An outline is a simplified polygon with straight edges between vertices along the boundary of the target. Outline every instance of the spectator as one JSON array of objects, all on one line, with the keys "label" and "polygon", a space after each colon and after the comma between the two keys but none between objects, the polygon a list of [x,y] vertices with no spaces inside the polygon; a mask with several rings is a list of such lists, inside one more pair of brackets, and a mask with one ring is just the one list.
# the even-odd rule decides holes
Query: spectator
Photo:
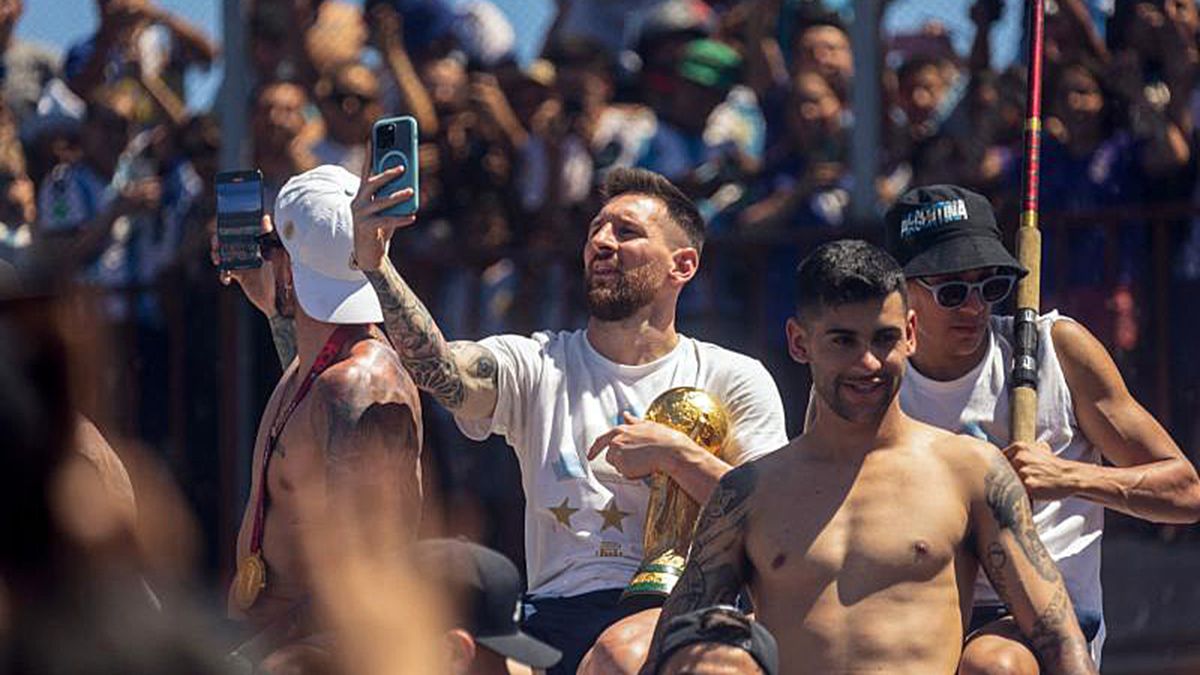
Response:
[{"label": "spectator", "polygon": [[321,78],[316,87],[317,105],[325,122],[326,133],[324,138],[313,146],[312,152],[318,164],[334,164],[353,172],[361,171],[364,164],[366,148],[364,139],[368,138],[373,124],[382,116],[378,81],[370,69],[360,63],[344,63],[335,67],[333,71]]},{"label": "spectator", "polygon": [[[742,173],[761,158],[762,122],[755,109],[749,111],[732,108],[725,124],[710,126],[710,120],[738,80],[742,59],[734,49],[720,42],[704,39],[690,42],[684,49],[672,78],[666,83],[671,94],[656,111],[659,119],[656,130],[643,147],[635,165],[655,171],[677,182],[694,196],[708,197],[733,174]],[[714,215],[711,204],[707,215]]]},{"label": "spectator", "polygon": [[506,675],[514,670],[509,663],[542,669],[553,667],[562,657],[559,651],[525,634],[519,628],[512,608],[520,606],[522,586],[517,568],[503,554],[464,540],[441,539],[420,541],[415,548],[416,568],[423,578],[443,591],[451,608],[451,629],[444,635],[450,654],[451,672],[457,675]]},{"label": "spectator", "polygon": [[273,208],[274,198],[282,186],[290,177],[318,165],[310,148],[314,134],[313,126],[305,117],[309,99],[303,88],[297,84],[284,81],[271,81],[260,86],[254,99],[250,127],[254,141],[253,148],[254,165],[264,173],[264,204],[268,210]]},{"label": "spectator", "polygon": [[58,58],[47,49],[12,37],[15,27],[23,12],[23,0],[0,0],[0,52],[4,56],[0,76],[2,83],[0,90],[4,102],[15,116],[15,121],[19,128],[34,115],[37,104],[49,82],[58,76],[60,67]]},{"label": "spectator", "polygon": [[843,222],[843,211],[848,201],[844,183],[847,141],[843,118],[843,106],[834,89],[819,71],[802,69],[793,79],[792,93],[788,108],[788,136],[768,156],[756,201],[739,215],[739,231],[752,235],[810,225],[838,226]]},{"label": "spectator", "polygon": [[[114,181],[119,161],[131,138],[133,101],[127,96],[111,93],[97,95],[90,106],[80,131],[78,159],[57,165],[39,188],[36,236],[45,241],[48,248],[71,264],[82,266],[87,280],[109,289],[120,288],[131,280],[129,249],[132,234],[127,217],[135,214],[153,212],[160,204],[161,187],[157,177],[141,178],[120,186]],[[125,314],[119,303],[109,305],[117,315]]]},{"label": "spectator", "polygon": [[147,0],[97,0],[100,24],[96,33],[68,48],[63,68],[67,83],[76,94],[89,101],[101,87],[119,85],[139,92],[138,120],[151,120],[157,107],[172,109],[178,107],[174,101],[163,101],[164,97],[183,98],[183,72],[192,65],[207,67],[216,57],[217,49],[201,31]]},{"label": "spectator", "polygon": [[673,619],[667,624],[662,635],[663,647],[656,675],[715,675],[732,672],[746,674],[775,675],[779,672],[778,649],[775,639],[766,628],[733,607],[715,606],[688,613]]},{"label": "spectator", "polygon": [[[1187,162],[1190,152],[1180,130],[1142,101],[1138,75],[1125,71],[1103,79],[1098,67],[1082,61],[1065,65],[1052,83],[1041,170],[1042,208],[1050,212],[1086,211],[1140,203],[1148,183]],[[1104,267],[1095,263],[1106,258],[1106,236],[1102,228],[1075,228],[1066,235],[1066,251],[1053,241],[1046,242],[1046,268],[1060,272],[1046,276],[1042,288],[1059,299],[1059,307],[1080,317],[1085,325],[1095,326],[1102,341],[1128,351],[1136,345],[1138,333],[1128,296],[1142,274],[1140,258],[1132,252],[1145,250],[1146,233],[1137,221],[1128,221],[1120,229],[1120,242],[1110,243],[1119,254],[1119,287],[1111,292],[1123,296],[1115,321],[1105,315]],[[1142,122],[1131,129],[1122,128],[1118,98],[1105,90],[1105,83],[1114,83],[1125,91]],[[1057,277],[1065,280],[1065,287],[1057,282]]]},{"label": "spectator", "polygon": [[[376,74],[380,87],[381,106],[386,111],[405,111],[417,120],[421,140],[434,138],[439,131],[438,120],[430,95],[419,75],[415,64],[408,51],[404,39],[406,23],[402,22],[401,15],[394,3],[384,0],[368,0],[365,7],[369,30],[368,43],[380,53],[382,63]],[[410,15],[407,20],[414,21]]]},{"label": "spectator", "polygon": [[813,69],[823,75],[843,100],[849,96],[851,79],[854,73],[854,64],[849,35],[845,26],[835,13],[815,13],[803,19],[792,46],[790,61],[794,70]]}]

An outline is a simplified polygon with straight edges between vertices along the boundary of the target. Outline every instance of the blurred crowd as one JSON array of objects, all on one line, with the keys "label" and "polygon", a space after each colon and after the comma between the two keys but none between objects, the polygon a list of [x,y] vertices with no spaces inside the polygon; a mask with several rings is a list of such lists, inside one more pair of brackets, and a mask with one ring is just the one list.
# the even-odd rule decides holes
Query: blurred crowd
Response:
[{"label": "blurred crowd", "polygon": [[[419,122],[420,222],[396,235],[391,256],[452,338],[582,325],[579,245],[599,201],[594,189],[611,167],[637,166],[663,173],[695,198],[710,226],[704,271],[680,302],[683,330],[753,354],[782,370],[782,320],[793,308],[791,272],[804,251],[833,232],[880,238],[880,227],[851,218],[852,85],[862,68],[851,48],[854,3],[847,0],[555,0],[552,21],[532,58],[517,58],[528,28],[488,0],[245,0],[249,89],[241,163],[264,173],[267,210],[287,178],[322,163],[362,171],[371,124],[384,115],[410,114]],[[102,570],[113,551],[138,548],[157,571],[188,584],[198,534],[208,576],[226,560],[245,462],[218,462],[215,447],[249,441],[219,436],[221,410],[228,412],[230,350],[249,344],[258,354],[250,416],[257,413],[278,367],[264,325],[247,341],[232,340],[226,321],[237,292],[220,288],[208,257],[215,220],[214,180],[226,141],[215,112],[191,106],[188,84],[224,59],[214,37],[149,0],[96,0],[98,28],[60,53],[15,37],[23,0],[0,1],[0,301],[0,358],[0,427],[16,441],[4,457],[6,531],[18,532],[0,562],[19,588],[0,588],[0,630],[22,615],[31,634],[60,617],[154,633],[178,672],[215,672],[191,639],[170,634],[145,607],[99,602],[105,587],[62,585],[84,553]],[[1200,286],[1199,172],[1200,18],[1195,0],[1058,0],[1047,5],[1041,200],[1045,230],[1043,305],[1079,318],[1113,350],[1131,382],[1147,372],[1151,308],[1181,307]],[[975,33],[964,43],[937,21],[900,34],[883,29],[892,3],[882,0],[880,137],[873,191],[880,212],[904,189],[948,181],[985,193],[1009,228],[1018,221],[1027,64],[994,64],[996,26],[1027,3],[982,0],[943,3],[967,15]],[[69,429],[96,430],[69,413],[87,411],[111,435],[139,439],[156,459],[165,456],[182,489],[142,497],[150,533],[130,542],[129,514],[83,499],[68,510],[69,538],[49,536],[56,514],[22,511],[30,502],[53,504],[51,478],[67,460]],[[509,453],[441,452],[464,441],[432,405],[428,447],[448,526],[496,545],[519,561],[522,555],[519,479]],[[372,552],[352,548],[371,539],[341,532],[347,549],[312,552],[338,582],[326,590],[333,612],[351,614],[389,604],[419,614],[412,579],[402,574],[380,595]],[[1178,311],[1168,323],[1176,439],[1191,448],[1200,400],[1200,318]],[[41,305],[44,278],[78,281],[88,290],[86,311]],[[414,644],[362,636],[363,658],[387,662]],[[24,672],[51,672],[42,660],[72,656],[54,645],[30,642]],[[137,474],[156,464],[123,447],[121,455],[142,486],[171,483]],[[121,655],[123,635],[105,634],[77,653]],[[800,401],[809,386],[776,370],[786,401]],[[9,266],[22,274],[20,300],[6,300]],[[142,666],[116,662],[111,672],[134,672]],[[71,387],[82,371],[95,387]]]},{"label": "blurred crowd", "polygon": [[[609,168],[634,165],[663,173],[696,199],[709,223],[713,261],[680,305],[686,329],[756,353],[747,335],[783,336],[779,326],[793,305],[788,277],[803,248],[838,227],[864,232],[850,217],[853,78],[862,67],[850,47],[853,2],[831,0],[556,0],[551,24],[533,58],[517,58],[529,29],[487,0],[366,0],[361,5],[319,0],[248,0],[245,164],[264,172],[268,210],[285,179],[321,163],[362,170],[370,125],[382,115],[409,114],[419,122],[420,222],[399,235],[391,253],[421,296],[430,299],[446,333],[456,337],[580,324],[578,245],[597,204],[594,188]],[[123,431],[193,462],[216,444],[219,288],[208,262],[208,239],[214,223],[213,181],[225,138],[214,113],[189,107],[187,82],[223,58],[211,35],[148,0],[97,0],[98,28],[60,54],[13,37],[23,0],[0,0],[0,258],[20,269],[51,268],[54,277],[78,279],[95,291],[97,318],[114,336],[99,367],[106,397]],[[1200,232],[1185,209],[1159,218],[1155,209],[1195,203],[1200,19],[1194,0],[1057,0],[1046,17],[1042,207],[1047,230],[1043,280],[1044,304],[1080,318],[1120,356],[1144,345],[1154,271],[1168,265],[1173,299],[1200,287]],[[964,54],[941,22],[894,34],[880,27],[881,142],[873,191],[880,210],[911,185],[953,181],[991,196],[1005,224],[1017,222],[1027,66],[993,63],[995,26],[1026,3],[980,0],[945,4],[976,27]],[[1176,403],[1194,410],[1200,361],[1180,346]],[[197,469],[192,501],[216,510],[215,478]],[[1171,221],[1164,259],[1151,257],[1151,221]],[[1188,345],[1200,328],[1185,316],[1172,325],[1173,345]],[[262,363],[273,363],[265,337]]]}]

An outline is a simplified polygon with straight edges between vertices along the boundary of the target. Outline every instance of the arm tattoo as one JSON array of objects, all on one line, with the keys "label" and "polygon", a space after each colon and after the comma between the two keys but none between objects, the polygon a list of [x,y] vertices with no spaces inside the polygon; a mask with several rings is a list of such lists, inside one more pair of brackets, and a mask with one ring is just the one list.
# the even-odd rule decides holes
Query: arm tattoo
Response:
[{"label": "arm tattoo", "polygon": [[1058,568],[1044,547],[1033,523],[1031,506],[1027,495],[1008,462],[1002,455],[997,454],[993,459],[985,478],[985,489],[986,501],[999,527],[1012,533],[1025,556],[1044,580],[1053,582],[1060,579]]},{"label": "arm tattoo", "polygon": [[[1069,630],[1075,620],[1067,593],[1060,584],[1051,600],[1039,615],[1028,637],[1030,644],[1047,671],[1051,673],[1096,673],[1081,632]],[[1083,667],[1076,666],[1083,663]]]},{"label": "arm tattoo", "polygon": [[1016,546],[1007,548],[1000,540],[992,541],[982,553],[982,562],[988,577],[999,596],[1012,608],[1013,596],[1020,595],[1033,600],[1021,581],[1012,557],[1023,554],[1042,581],[1053,585],[1053,597],[1039,612],[1034,604],[1037,615],[1033,625],[1025,635],[1047,673],[1095,673],[1084,639],[1076,625],[1069,598],[1057,567],[1042,543],[1032,522],[1031,507],[1025,491],[1005,458],[998,453],[992,460],[985,478],[985,500],[999,529],[998,536],[1010,533]]},{"label": "arm tattoo", "polygon": [[646,664],[647,669],[655,667],[660,656],[662,631],[671,618],[703,607],[721,603],[732,604],[747,578],[747,561],[744,547],[746,525],[750,510],[749,503],[757,482],[757,467],[752,463],[737,467],[724,476],[702,512],[697,523],[689,559],[683,575],[664,605]]},{"label": "arm tattoo", "polygon": [[278,314],[270,317],[269,322],[275,348],[282,368],[286,369],[296,356],[297,344],[294,320]]},{"label": "arm tattoo", "polygon": [[[378,270],[365,270],[365,274],[377,293],[383,312],[386,330],[403,364],[419,388],[429,393],[442,405],[453,412],[463,405],[467,391],[456,354],[470,343],[452,345],[447,342],[427,309],[390,263],[386,260]],[[496,363],[486,349],[476,347],[481,354],[473,354],[466,375],[496,381]]]}]

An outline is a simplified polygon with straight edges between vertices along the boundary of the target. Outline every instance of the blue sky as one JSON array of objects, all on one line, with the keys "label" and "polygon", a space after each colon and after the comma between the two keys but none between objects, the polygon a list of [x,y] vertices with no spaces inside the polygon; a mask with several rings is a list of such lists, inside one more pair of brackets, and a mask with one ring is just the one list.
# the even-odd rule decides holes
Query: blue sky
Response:
[{"label": "blue sky", "polygon": [[[95,31],[97,18],[94,0],[26,0],[24,16],[17,27],[17,37],[38,41],[61,49]],[[912,30],[930,19],[937,19],[949,28],[959,50],[965,52],[974,31],[966,16],[970,0],[896,0],[888,16],[887,25],[889,32]],[[552,18],[553,0],[492,0],[515,21],[518,37],[518,56],[528,59],[540,45],[540,38]],[[219,40],[221,29],[221,0],[158,0],[159,5],[205,28]],[[1019,3],[1008,0],[1009,10],[993,39],[996,61],[1002,64],[1010,62],[1016,53],[1020,18]],[[210,75],[194,78],[189,83],[189,101],[197,107],[206,107],[212,99],[219,83],[220,71],[218,66]]]}]

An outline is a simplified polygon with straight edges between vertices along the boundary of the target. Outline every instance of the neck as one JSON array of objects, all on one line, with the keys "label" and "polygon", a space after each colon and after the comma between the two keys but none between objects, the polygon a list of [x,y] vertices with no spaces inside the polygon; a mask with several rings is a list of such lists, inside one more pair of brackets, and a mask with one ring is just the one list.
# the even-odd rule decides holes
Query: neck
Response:
[{"label": "neck", "polygon": [[933,350],[923,351],[919,345],[928,341],[918,341],[918,351],[909,358],[909,365],[922,375],[932,380],[939,381],[952,381],[962,377],[974,369],[985,357],[991,345],[991,334],[989,329],[977,348],[969,354],[964,355],[940,353]]},{"label": "neck", "polygon": [[[295,319],[298,367],[300,373],[305,373],[311,368],[322,348],[339,325],[317,321],[308,316],[302,311],[297,309]],[[369,332],[370,328],[369,324],[354,324],[354,329],[365,334]]]},{"label": "neck", "polygon": [[835,460],[859,460],[872,451],[896,444],[903,427],[909,420],[900,408],[898,395],[894,397],[880,419],[868,421],[854,421],[845,419],[833,411],[815,391],[811,394],[817,397],[814,420],[805,434],[813,438],[813,447],[817,454]]},{"label": "neck", "polygon": [[593,317],[589,319],[586,334],[588,341],[597,352],[612,361],[625,365],[638,365],[650,362],[667,354],[677,345],[679,338],[675,329],[674,302],[668,310],[656,310],[653,305],[643,308],[627,319],[616,321],[603,321]]}]

